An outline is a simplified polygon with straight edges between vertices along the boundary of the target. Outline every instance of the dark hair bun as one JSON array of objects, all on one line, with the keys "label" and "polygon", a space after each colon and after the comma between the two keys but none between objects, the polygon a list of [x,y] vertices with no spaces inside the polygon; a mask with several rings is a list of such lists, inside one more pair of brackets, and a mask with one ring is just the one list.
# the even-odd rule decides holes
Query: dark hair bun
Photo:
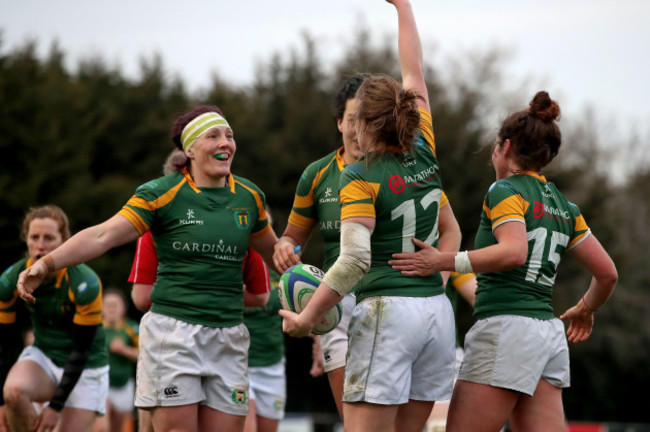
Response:
[{"label": "dark hair bun", "polygon": [[536,117],[545,122],[550,122],[558,119],[561,112],[559,106],[556,101],[552,100],[546,91],[539,91],[534,97],[529,106],[529,111],[532,116]]}]

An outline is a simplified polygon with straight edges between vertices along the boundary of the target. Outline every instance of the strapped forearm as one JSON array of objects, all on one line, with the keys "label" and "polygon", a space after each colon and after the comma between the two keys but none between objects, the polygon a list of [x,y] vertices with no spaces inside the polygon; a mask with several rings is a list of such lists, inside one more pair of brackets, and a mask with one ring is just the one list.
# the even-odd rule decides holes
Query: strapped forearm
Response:
[{"label": "strapped forearm", "polygon": [[369,270],[371,262],[371,257],[370,242],[371,232],[369,228],[364,225],[352,222],[341,224],[341,241],[339,257],[325,275],[323,281],[328,286],[342,296],[345,296],[361,279]]},{"label": "strapped forearm", "polygon": [[85,326],[73,324],[73,347],[67,362],[64,367],[64,372],[55,394],[49,404],[51,408],[60,412],[63,408],[67,399],[78,381],[85,367],[96,332],[99,326]]}]

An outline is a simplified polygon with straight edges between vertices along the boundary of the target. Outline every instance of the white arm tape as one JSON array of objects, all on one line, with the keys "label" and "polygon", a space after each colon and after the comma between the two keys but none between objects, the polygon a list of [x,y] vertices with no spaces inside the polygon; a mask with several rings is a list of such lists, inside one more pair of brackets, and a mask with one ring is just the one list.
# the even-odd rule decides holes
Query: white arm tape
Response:
[{"label": "white arm tape", "polygon": [[341,224],[341,235],[340,254],[337,260],[327,272],[324,277],[323,282],[340,295],[345,296],[361,279],[369,270],[371,262],[371,257],[370,242],[371,232],[368,227],[358,223],[349,222]]},{"label": "white arm tape", "polygon": [[463,252],[458,252],[455,256],[455,272],[462,274],[470,273],[474,273],[470,260],[469,261],[468,250]]}]

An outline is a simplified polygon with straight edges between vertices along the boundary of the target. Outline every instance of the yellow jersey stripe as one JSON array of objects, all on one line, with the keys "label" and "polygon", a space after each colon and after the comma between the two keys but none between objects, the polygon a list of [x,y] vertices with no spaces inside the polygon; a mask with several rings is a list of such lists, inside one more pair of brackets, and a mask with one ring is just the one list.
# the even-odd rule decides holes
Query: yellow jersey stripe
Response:
[{"label": "yellow jersey stripe", "polygon": [[117,213],[129,220],[139,233],[141,236],[150,229],[149,225],[140,217],[140,215],[130,208],[125,206]]},{"label": "yellow jersey stripe", "polygon": [[267,224],[265,228],[257,232],[251,234],[250,239],[253,240],[260,238],[264,236],[271,230],[271,226]]},{"label": "yellow jersey stripe", "polygon": [[311,207],[314,202],[314,191],[317,185],[320,183],[321,179],[326,171],[331,165],[335,161],[339,162],[336,157],[331,161],[316,174],[312,182],[309,193],[304,196],[296,196],[294,200],[294,207],[299,208],[304,208]]},{"label": "yellow jersey stripe", "polygon": [[436,155],[436,150],[434,133],[432,123],[432,118],[431,114],[427,110],[423,108],[419,108],[420,114],[420,128],[435,157]]},{"label": "yellow jersey stripe", "polygon": [[18,294],[17,290],[14,290],[14,292],[12,298],[6,302],[4,302],[0,301],[0,309],[6,309],[12,306],[15,302],[18,296]]},{"label": "yellow jersey stripe", "polygon": [[134,195],[127,203],[133,207],[140,208],[151,211],[158,209],[164,206],[173,200],[176,195],[181,187],[186,183],[187,179],[183,178],[177,185],[170,189],[164,194],[152,201],[147,201]]},{"label": "yellow jersey stripe", "polygon": [[266,212],[260,195],[254,190],[250,188],[242,183],[235,180],[236,183],[243,187],[250,192],[254,196],[258,210],[259,216],[260,214],[259,220],[266,220],[267,218]]},{"label": "yellow jersey stripe", "polygon": [[374,205],[381,185],[377,183],[371,183],[360,180],[354,180],[346,185],[340,192],[340,196],[341,202],[351,203],[341,206],[341,220],[352,217],[370,217],[375,218],[376,216]]},{"label": "yellow jersey stripe", "polygon": [[0,324],[11,324],[15,322],[16,320],[16,312],[0,312]]},{"label": "yellow jersey stripe", "polygon": [[380,184],[359,180],[354,180],[346,185],[340,192],[341,202],[346,202],[346,203],[355,201],[371,199],[373,203],[375,202],[380,188]]},{"label": "yellow jersey stripe", "polygon": [[520,195],[512,195],[499,203],[493,209],[489,209],[485,203],[483,204],[483,208],[492,224],[492,228],[495,228],[506,219],[510,220],[513,219],[519,220],[525,222],[524,215],[529,205]]},{"label": "yellow jersey stripe", "polygon": [[576,219],[575,232],[585,231],[583,233],[576,237],[567,245],[567,250],[575,246],[581,242],[590,234],[590,230],[582,214],[580,214]]},{"label": "yellow jersey stripe", "polygon": [[312,189],[311,189],[309,194],[304,196],[302,196],[296,195],[294,201],[294,208],[307,208],[312,206],[314,202],[313,195],[313,189],[314,185],[312,185]]},{"label": "yellow jersey stripe", "polygon": [[[102,301],[101,292],[89,305],[77,305],[73,321],[75,324],[84,325],[98,325],[102,323],[102,317],[101,313],[102,307]],[[70,297],[74,302],[72,291],[70,291]]]},{"label": "yellow jersey stripe", "polygon": [[453,288],[457,289],[468,281],[472,279],[476,275],[473,273],[468,273],[460,274],[456,272],[451,272],[451,276],[453,277],[452,282]]},{"label": "yellow jersey stripe", "polygon": [[297,213],[292,211],[287,222],[292,225],[302,229],[309,230],[316,224],[315,220],[311,218],[303,216]]},{"label": "yellow jersey stripe", "polygon": [[341,208],[341,220],[354,217],[367,217],[376,218],[375,208],[373,204],[351,204]]}]

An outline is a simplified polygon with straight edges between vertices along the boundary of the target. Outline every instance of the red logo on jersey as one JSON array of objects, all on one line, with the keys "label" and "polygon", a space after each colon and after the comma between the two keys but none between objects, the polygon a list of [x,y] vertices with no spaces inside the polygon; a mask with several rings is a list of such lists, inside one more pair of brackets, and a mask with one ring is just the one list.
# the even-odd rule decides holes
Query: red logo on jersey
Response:
[{"label": "red logo on jersey", "polygon": [[538,219],[543,217],[545,210],[544,204],[537,201],[534,201],[534,207],[533,212],[534,218]]},{"label": "red logo on jersey", "polygon": [[401,176],[397,175],[392,175],[389,179],[388,183],[389,187],[394,193],[398,194],[403,192],[405,188],[405,182],[404,180]]}]

